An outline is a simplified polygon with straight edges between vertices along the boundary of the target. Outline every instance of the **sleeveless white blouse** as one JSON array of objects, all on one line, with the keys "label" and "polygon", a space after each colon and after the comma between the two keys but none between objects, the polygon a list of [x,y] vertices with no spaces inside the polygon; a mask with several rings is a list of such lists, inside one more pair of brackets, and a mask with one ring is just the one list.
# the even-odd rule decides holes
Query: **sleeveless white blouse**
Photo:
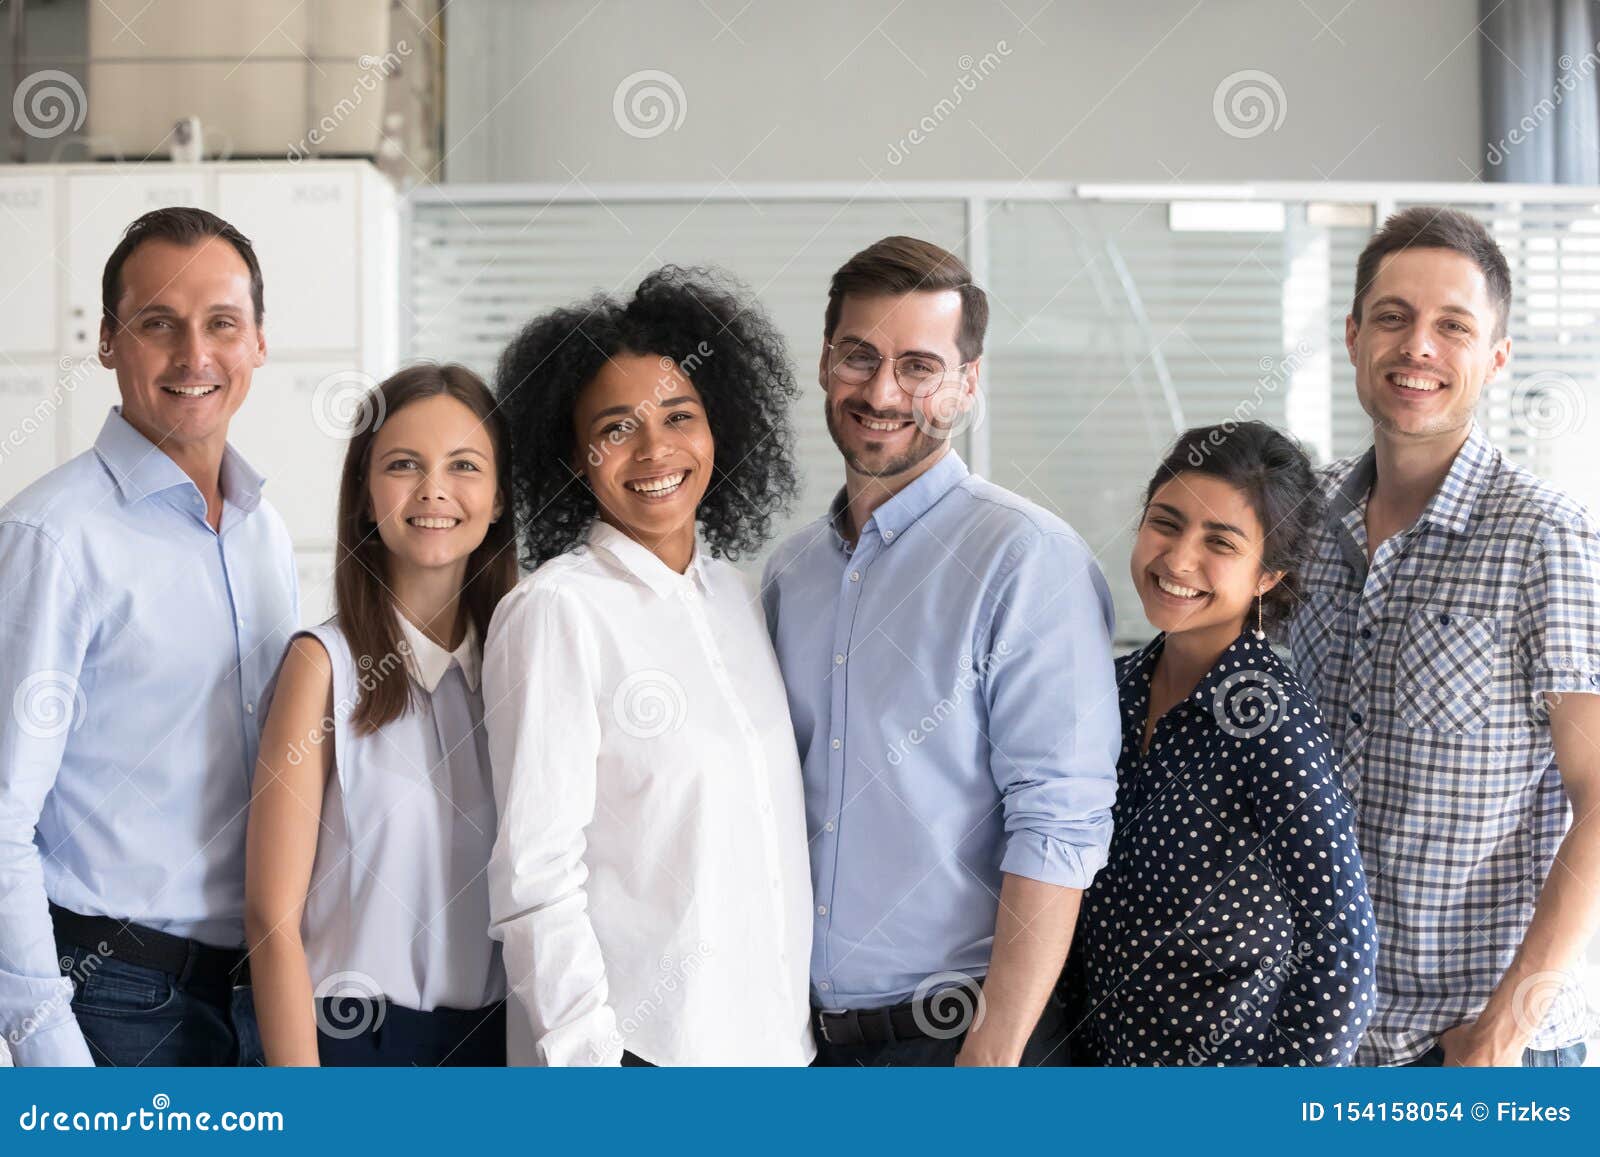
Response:
[{"label": "sleeveless white blouse", "polygon": [[[496,832],[496,812],[484,729],[478,641],[472,628],[456,652],[445,651],[397,614],[408,656],[356,660],[335,618],[305,632],[323,642],[333,663],[334,770],[325,787],[321,831],[304,913],[302,936],[315,992],[319,997],[366,996],[424,1012],[439,1007],[475,1010],[505,998],[501,946],[488,935],[489,906],[486,870]],[[363,690],[386,678],[410,678],[414,705],[374,734],[358,735],[348,723]]]}]

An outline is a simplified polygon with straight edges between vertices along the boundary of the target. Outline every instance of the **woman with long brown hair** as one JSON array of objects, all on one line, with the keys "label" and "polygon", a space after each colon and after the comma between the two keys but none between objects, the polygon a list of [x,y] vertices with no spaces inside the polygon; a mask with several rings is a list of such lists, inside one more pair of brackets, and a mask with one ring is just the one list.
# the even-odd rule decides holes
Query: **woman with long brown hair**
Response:
[{"label": "woman with long brown hair", "polygon": [[346,455],[339,498],[335,617],[292,638],[268,700],[247,839],[246,928],[262,1043],[272,1065],[503,1065],[505,979],[498,946],[488,935],[487,865],[495,833],[495,808],[484,734],[479,647],[498,601],[517,581],[512,519],[504,516],[507,462],[505,426],[484,383],[460,366],[417,365],[396,373],[369,394]]}]

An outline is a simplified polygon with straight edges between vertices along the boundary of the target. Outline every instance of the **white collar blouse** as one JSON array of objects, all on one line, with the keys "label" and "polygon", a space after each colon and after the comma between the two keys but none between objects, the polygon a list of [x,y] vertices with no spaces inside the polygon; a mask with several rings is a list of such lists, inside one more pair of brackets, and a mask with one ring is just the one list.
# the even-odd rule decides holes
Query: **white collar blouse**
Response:
[{"label": "white collar blouse", "polygon": [[350,712],[376,680],[395,677],[386,665],[355,656],[336,617],[308,631],[328,650],[333,672],[335,771],[324,788],[322,823],[303,919],[303,937],[315,995],[328,998],[367,997],[418,1010],[487,1008],[505,996],[499,946],[488,934],[487,866],[496,826],[482,714],[478,644],[472,627],[456,651],[446,651],[397,613],[412,696],[404,713],[372,734],[359,734],[347,723]]},{"label": "white collar blouse", "polygon": [[682,575],[622,532],[597,519],[583,544],[539,567],[500,602],[486,639],[483,672],[487,730],[501,824],[490,866],[491,934],[502,941],[512,999],[508,1014],[508,1056],[512,1064],[587,1065],[618,1063],[624,1049],[657,1065],[804,1065],[813,1058],[808,989],[812,902],[801,777],[784,687],[756,596],[736,569],[699,549]]}]

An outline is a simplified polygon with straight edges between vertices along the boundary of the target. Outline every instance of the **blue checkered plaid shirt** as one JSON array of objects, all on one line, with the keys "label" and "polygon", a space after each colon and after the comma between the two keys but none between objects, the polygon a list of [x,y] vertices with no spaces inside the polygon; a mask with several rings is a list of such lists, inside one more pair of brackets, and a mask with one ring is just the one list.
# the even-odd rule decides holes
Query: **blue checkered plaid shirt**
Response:
[{"label": "blue checkered plaid shirt", "polygon": [[[1322,472],[1331,510],[1304,576],[1305,598],[1290,628],[1290,641],[1302,681],[1316,694],[1339,752],[1345,787],[1357,806],[1357,831],[1380,932],[1378,1006],[1356,1062],[1398,1065],[1423,1055],[1443,1030],[1478,1016],[1518,947],[1571,816],[1556,766],[1545,698],[1546,693],[1600,693],[1600,533],[1583,506],[1504,458],[1475,425],[1439,491],[1414,525],[1381,544],[1368,567],[1365,510],[1375,471],[1373,452],[1334,463]],[[1530,1046],[1547,1050],[1572,1044],[1584,1036],[1584,998],[1570,991],[1557,998]]]}]

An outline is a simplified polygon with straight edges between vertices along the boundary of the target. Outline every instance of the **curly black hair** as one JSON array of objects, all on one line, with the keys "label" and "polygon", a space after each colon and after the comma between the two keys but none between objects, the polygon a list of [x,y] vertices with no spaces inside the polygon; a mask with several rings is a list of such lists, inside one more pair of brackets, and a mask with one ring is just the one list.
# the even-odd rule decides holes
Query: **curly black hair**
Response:
[{"label": "curly black hair", "polygon": [[1302,599],[1301,573],[1310,558],[1314,538],[1325,517],[1326,505],[1313,465],[1301,445],[1287,434],[1262,421],[1241,421],[1189,429],[1180,435],[1157,469],[1146,489],[1143,506],[1147,507],[1158,488],[1182,473],[1193,472],[1218,478],[1245,493],[1264,531],[1262,568],[1283,573],[1283,579],[1260,599],[1266,629],[1274,634],[1287,624]]},{"label": "curly black hair", "polygon": [[580,391],[619,353],[671,358],[699,391],[716,448],[712,475],[697,514],[701,537],[713,555],[731,560],[759,550],[771,535],[773,517],[787,509],[797,490],[790,408],[799,392],[781,333],[738,282],[718,270],[668,265],[648,275],[626,302],[606,294],[543,314],[527,324],[500,355],[494,387],[510,432],[512,492],[524,565],[532,568],[571,549],[585,535],[598,509],[592,490],[573,466],[577,448],[573,414]]}]

